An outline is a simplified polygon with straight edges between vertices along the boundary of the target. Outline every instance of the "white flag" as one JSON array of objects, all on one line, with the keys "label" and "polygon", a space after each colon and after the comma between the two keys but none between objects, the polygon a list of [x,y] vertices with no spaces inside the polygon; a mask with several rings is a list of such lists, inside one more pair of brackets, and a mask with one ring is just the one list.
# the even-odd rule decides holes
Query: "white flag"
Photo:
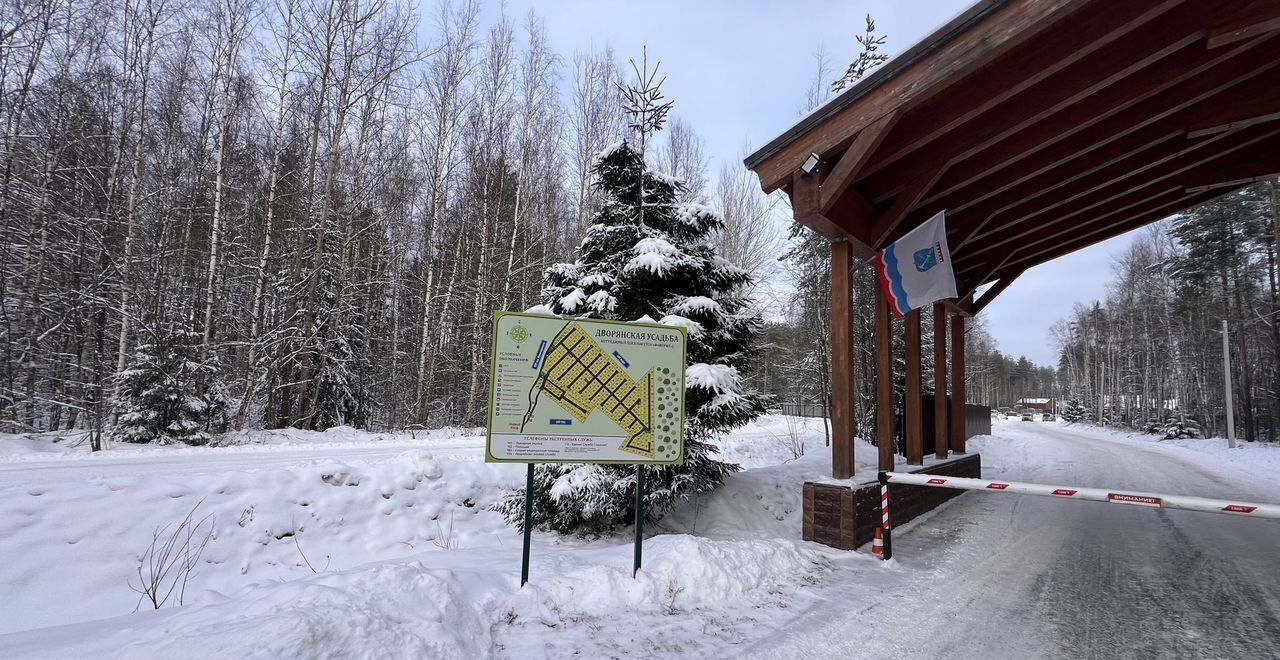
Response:
[{"label": "white flag", "polygon": [[877,272],[888,302],[895,315],[900,318],[909,312],[939,300],[957,297],[957,292],[945,230],[945,211],[939,213],[882,251],[877,258]]}]

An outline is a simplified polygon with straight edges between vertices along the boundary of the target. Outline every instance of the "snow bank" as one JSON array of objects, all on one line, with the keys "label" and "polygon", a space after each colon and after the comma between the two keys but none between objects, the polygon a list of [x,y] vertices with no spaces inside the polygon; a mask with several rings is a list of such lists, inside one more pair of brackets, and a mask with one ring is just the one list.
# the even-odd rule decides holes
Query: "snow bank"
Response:
[{"label": "snow bank", "polygon": [[[425,558],[371,565],[354,570],[318,575],[283,584],[257,584],[232,597],[220,596],[200,605],[61,629],[0,636],[0,652],[8,657],[227,658],[482,658],[500,654],[512,658],[560,657],[595,648],[635,649],[638,638],[661,642],[659,631],[678,625],[695,630],[751,610],[759,620],[784,618],[786,593],[817,580],[831,563],[823,551],[792,540],[718,540],[670,534],[646,540],[644,569],[632,579],[629,545],[575,549],[535,547],[532,581],[521,589],[516,578],[518,554],[499,557],[485,551],[440,562]],[[724,642],[713,637],[705,641],[718,646]]]},{"label": "snow bank", "polygon": [[[0,558],[0,580],[7,597],[0,600],[0,632],[115,616],[150,607],[137,592],[139,562],[158,529],[162,540],[168,537],[162,527],[175,524],[191,512],[211,538],[186,590],[188,604],[203,602],[208,593],[230,592],[257,581],[285,581],[329,570],[343,570],[373,560],[408,556],[425,550],[485,546],[511,531],[501,516],[487,508],[523,481],[519,466],[485,465],[478,457],[437,457],[422,448],[375,460],[313,460],[307,465],[272,470],[235,469],[207,474],[182,474],[181,462],[160,464],[175,473],[129,473],[138,469],[136,460],[97,474],[72,471],[73,482],[58,477],[39,484],[0,485]],[[222,457],[189,455],[191,462]],[[83,460],[92,465],[112,466],[108,461]],[[74,571],[50,570],[50,566],[76,567]],[[242,448],[223,448],[223,453],[240,454]],[[251,466],[257,452],[248,452]]]},{"label": "snow bank", "polygon": [[1183,457],[1196,464],[1205,466],[1220,472],[1239,472],[1253,477],[1261,485],[1266,485],[1280,500],[1280,486],[1274,483],[1275,475],[1280,472],[1280,443],[1237,441],[1237,448],[1229,448],[1226,438],[1178,439],[1165,439],[1161,436],[1130,432],[1122,430],[1085,424],[1064,424],[1062,428],[1087,437],[1142,446],[1160,452]]},{"label": "snow bank", "polygon": [[[631,577],[632,547],[627,537],[589,541],[535,533],[530,585],[519,588],[520,535],[487,506],[523,484],[523,467],[482,463],[482,438],[426,434],[417,447],[401,448],[402,434],[335,433],[343,442],[307,442],[293,431],[281,434],[293,444],[187,449],[150,447],[116,459],[72,458],[22,464],[21,480],[0,470],[1,579],[7,597],[0,600],[0,657],[245,657],[433,658],[615,656],[647,652],[715,657],[733,655],[740,641],[783,626],[832,561],[828,550],[799,540],[801,481],[830,474],[821,421],[769,415],[717,441],[725,459],[757,467],[731,476],[723,488],[684,503],[649,529],[639,579]],[[193,510],[211,516],[214,535],[187,590],[185,605],[152,612],[127,585],[154,530]],[[859,451],[860,469],[869,473],[874,451]],[[792,461],[797,438],[809,453]]]},{"label": "snow bank", "polygon": [[676,601],[706,605],[752,595],[822,569],[826,563],[822,553],[782,540],[716,540],[681,534],[653,537],[645,543],[646,561],[643,570],[633,579],[630,565],[597,564],[577,567],[534,582],[513,601],[514,612],[519,617],[546,625],[618,611],[660,613],[674,593]]},{"label": "snow bank", "polygon": [[207,446],[133,444],[111,441],[103,451],[91,452],[87,433],[79,431],[26,434],[0,434],[0,463],[16,461],[46,461],[66,458],[101,461],[152,456],[227,456],[226,447],[235,446],[237,451],[273,452],[318,447],[334,450],[372,446],[389,447],[396,445],[409,449],[428,443],[435,447],[474,444],[477,437],[483,435],[484,429],[448,427],[437,429],[380,433],[365,431],[343,426],[321,431],[294,429],[256,429],[231,432],[218,436]]},{"label": "snow bank", "polygon": [[495,605],[504,580],[490,576],[431,569],[418,560],[329,574],[285,584],[256,586],[241,596],[201,607],[185,608],[155,624],[129,633],[130,642],[116,657],[144,659],[160,657],[205,658],[417,658],[465,659],[484,657],[492,646],[490,628],[494,620]]}]

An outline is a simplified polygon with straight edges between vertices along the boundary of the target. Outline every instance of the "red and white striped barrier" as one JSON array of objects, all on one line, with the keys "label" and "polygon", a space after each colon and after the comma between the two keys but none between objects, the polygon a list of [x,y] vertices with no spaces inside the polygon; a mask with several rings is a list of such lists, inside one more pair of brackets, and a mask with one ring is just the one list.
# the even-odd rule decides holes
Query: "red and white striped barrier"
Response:
[{"label": "red and white striped barrier", "polygon": [[[873,544],[873,554],[877,555],[883,560],[889,560],[892,556],[892,541],[889,508],[890,502],[889,483],[882,473],[879,480],[881,493],[882,525],[877,531]],[[880,548],[876,553],[876,546]]]},{"label": "red and white striped barrier", "polygon": [[[1240,502],[1179,495],[1173,495],[1091,488],[1081,488],[924,474],[885,472],[881,481],[882,491],[886,490],[884,484],[902,484],[988,492],[1011,493],[1152,507],[1187,510],[1266,518],[1280,519],[1280,505]],[[887,513],[884,525],[888,528]]]},{"label": "red and white striped barrier", "polygon": [[883,549],[879,554],[884,561],[892,558],[891,531],[889,512],[889,485],[898,484],[998,493],[1011,493],[1161,508],[1178,509],[1276,519],[1280,519],[1280,505],[1242,502],[1187,496],[1091,488],[1073,488],[1049,485],[968,478],[916,473],[879,472],[878,478],[881,488]]}]

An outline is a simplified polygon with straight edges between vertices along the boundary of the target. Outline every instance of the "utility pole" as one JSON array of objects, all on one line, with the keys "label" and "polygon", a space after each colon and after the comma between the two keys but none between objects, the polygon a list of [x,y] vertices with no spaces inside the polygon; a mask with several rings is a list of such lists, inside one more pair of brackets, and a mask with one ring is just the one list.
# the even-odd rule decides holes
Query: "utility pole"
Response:
[{"label": "utility pole", "polygon": [[1222,323],[1225,399],[1227,434],[1229,448],[1236,448],[1234,430],[1234,415],[1232,397],[1232,388],[1230,362],[1228,324],[1225,318]]}]

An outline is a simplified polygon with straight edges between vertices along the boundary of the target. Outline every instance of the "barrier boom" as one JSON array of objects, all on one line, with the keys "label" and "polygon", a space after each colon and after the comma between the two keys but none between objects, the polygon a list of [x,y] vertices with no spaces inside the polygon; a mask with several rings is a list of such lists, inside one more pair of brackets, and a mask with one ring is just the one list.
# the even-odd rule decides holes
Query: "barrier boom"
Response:
[{"label": "barrier boom", "polygon": [[1152,507],[1198,511],[1265,518],[1280,519],[1280,505],[1238,502],[1197,497],[1105,489],[1068,487],[1018,482],[1011,482],[915,473],[884,472],[882,483],[911,485],[988,492],[1011,493]]}]

